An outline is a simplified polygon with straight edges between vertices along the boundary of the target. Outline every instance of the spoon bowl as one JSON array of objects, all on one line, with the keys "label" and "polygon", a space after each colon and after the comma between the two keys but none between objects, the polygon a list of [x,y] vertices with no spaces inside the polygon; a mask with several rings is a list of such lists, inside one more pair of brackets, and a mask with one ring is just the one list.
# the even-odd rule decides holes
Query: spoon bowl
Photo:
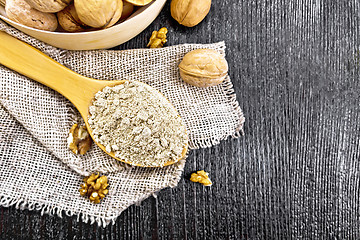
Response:
[{"label": "spoon bowl", "polygon": [[[149,167],[133,163],[119,158],[112,152],[108,153],[105,149],[105,146],[95,141],[91,128],[88,123],[89,109],[96,93],[100,91],[105,87],[111,87],[124,83],[128,80],[99,80],[86,77],[72,71],[54,60],[35,48],[5,33],[0,31],[0,64],[49,87],[61,94],[74,104],[83,118],[86,126],[90,135],[94,141],[105,153],[118,160],[129,164],[144,167]],[[176,160],[170,160],[160,166],[151,166],[156,167],[167,166],[175,163],[186,156],[188,146],[187,142],[180,158]],[[161,93],[157,91],[160,95],[168,101]]]}]

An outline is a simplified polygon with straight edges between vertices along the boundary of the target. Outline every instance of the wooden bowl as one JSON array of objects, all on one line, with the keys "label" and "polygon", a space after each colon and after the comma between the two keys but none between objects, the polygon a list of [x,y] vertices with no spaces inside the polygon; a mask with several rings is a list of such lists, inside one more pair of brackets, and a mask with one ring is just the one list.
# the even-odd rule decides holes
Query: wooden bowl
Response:
[{"label": "wooden bowl", "polygon": [[86,32],[75,33],[61,32],[52,32],[40,30],[25,26],[8,19],[6,16],[4,8],[0,5],[0,18],[12,26],[29,35],[53,46],[64,49],[75,50],[83,50],[102,49],[111,48],[121,44],[131,39],[140,33],[153,22],[160,12],[165,4],[166,0],[156,0],[146,6],[140,8],[127,19],[123,22],[106,29]]}]

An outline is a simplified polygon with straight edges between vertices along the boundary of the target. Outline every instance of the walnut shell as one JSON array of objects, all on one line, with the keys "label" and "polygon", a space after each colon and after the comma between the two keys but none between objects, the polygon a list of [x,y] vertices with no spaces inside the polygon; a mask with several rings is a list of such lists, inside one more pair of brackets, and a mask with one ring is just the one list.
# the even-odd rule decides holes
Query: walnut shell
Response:
[{"label": "walnut shell", "polygon": [[172,17],[181,24],[188,27],[192,27],[200,23],[206,16],[209,12],[211,5],[211,0],[172,0],[170,8]]},{"label": "walnut shell", "polygon": [[5,9],[7,15],[9,19],[29,27],[31,27],[42,30],[51,31],[55,31],[58,25],[57,19],[55,14],[41,12],[31,7],[26,1],[22,0],[6,0],[6,4]]},{"label": "walnut shell", "polygon": [[152,0],[125,0],[125,1],[130,3],[136,6],[144,6],[150,3]]},{"label": "walnut shell", "polygon": [[214,50],[208,49],[198,49],[190,52],[185,55],[183,59],[179,65],[180,75],[183,80],[188,83],[195,86],[200,87],[205,87],[214,86],[220,84],[225,78],[227,74],[228,70],[228,64],[225,58],[221,54]]},{"label": "walnut shell", "polygon": [[58,12],[65,8],[65,7],[69,5],[72,0],[26,0],[27,3],[34,8],[42,12],[46,12],[53,13]]},{"label": "walnut shell", "polygon": [[71,4],[61,11],[57,13],[57,15],[59,23],[63,29],[69,32],[77,32],[85,30],[87,26],[83,23],[81,21],[78,16],[74,6],[75,5]]},{"label": "walnut shell", "polygon": [[96,28],[102,28],[109,27],[113,25],[120,19],[122,11],[123,5],[122,0],[74,0],[75,9],[81,21],[87,25]]},{"label": "walnut shell", "polygon": [[131,15],[134,10],[134,5],[126,1],[123,2],[123,7],[121,16],[120,20],[123,20],[127,18]]}]

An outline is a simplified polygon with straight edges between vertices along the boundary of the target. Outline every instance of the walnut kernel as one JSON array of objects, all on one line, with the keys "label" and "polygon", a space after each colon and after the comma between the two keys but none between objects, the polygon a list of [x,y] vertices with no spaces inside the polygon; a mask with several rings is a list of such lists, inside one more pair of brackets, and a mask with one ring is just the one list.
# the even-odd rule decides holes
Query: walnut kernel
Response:
[{"label": "walnut kernel", "polygon": [[211,186],[212,184],[212,183],[208,176],[208,173],[203,170],[199,170],[201,171],[197,171],[197,173],[192,173],[191,176],[190,181],[194,182],[198,182],[205,186]]},{"label": "walnut kernel", "polygon": [[108,190],[107,188],[109,185],[107,181],[107,177],[105,176],[99,176],[99,173],[95,174],[93,174],[83,179],[84,184],[83,182],[80,186],[81,187],[79,190],[81,196],[87,196],[90,200],[92,202],[96,204],[100,203],[101,199],[102,199],[108,194]]},{"label": "walnut kernel", "polygon": [[167,42],[166,35],[168,31],[167,28],[163,27],[158,31],[153,31],[152,36],[151,36],[148,44],[147,45],[148,47],[153,48],[159,48],[163,47],[163,45]]},{"label": "walnut kernel", "polygon": [[78,126],[78,124],[74,124],[70,129],[68,139],[67,137],[68,146],[73,153],[76,154],[84,155],[90,148],[92,144],[92,140],[90,136],[87,131],[86,127],[84,126]]}]

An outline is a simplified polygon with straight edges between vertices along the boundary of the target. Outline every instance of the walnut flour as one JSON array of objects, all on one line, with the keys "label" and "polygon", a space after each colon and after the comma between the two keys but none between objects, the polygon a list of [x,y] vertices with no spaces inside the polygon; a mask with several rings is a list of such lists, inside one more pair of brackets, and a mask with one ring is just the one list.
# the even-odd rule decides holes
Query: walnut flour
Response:
[{"label": "walnut flour", "polygon": [[170,102],[165,98],[156,90],[147,85],[140,82],[130,82],[128,81],[123,84],[117,85],[113,87],[106,87],[95,94],[95,98],[92,105],[89,109],[90,115],[88,121],[91,128],[95,141],[105,146],[107,152],[114,152],[115,156],[135,165],[146,166],[162,166],[171,160],[179,160],[188,141],[185,126],[177,112]]}]

